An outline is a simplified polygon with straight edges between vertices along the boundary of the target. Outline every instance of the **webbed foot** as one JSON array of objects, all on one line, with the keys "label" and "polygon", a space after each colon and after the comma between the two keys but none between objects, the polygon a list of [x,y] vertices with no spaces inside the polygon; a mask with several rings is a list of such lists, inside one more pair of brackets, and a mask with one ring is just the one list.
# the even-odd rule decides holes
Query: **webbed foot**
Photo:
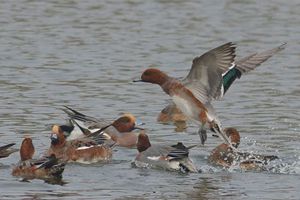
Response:
[{"label": "webbed foot", "polygon": [[204,129],[200,128],[198,131],[198,133],[200,137],[201,144],[204,145],[204,144],[207,139],[207,131]]}]

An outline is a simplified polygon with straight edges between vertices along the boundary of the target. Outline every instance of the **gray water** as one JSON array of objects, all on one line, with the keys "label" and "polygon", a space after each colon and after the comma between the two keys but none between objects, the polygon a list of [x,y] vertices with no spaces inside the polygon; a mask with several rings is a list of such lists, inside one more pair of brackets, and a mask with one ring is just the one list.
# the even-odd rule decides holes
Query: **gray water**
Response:
[{"label": "gray water", "polygon": [[145,127],[153,143],[174,143],[180,140],[186,144],[194,144],[199,142],[196,125],[191,124],[184,133],[176,133],[173,125],[163,125],[156,122],[157,113],[167,104],[169,97],[157,86],[150,84],[132,84],[131,79],[138,77],[146,67],[157,67],[173,76],[182,77],[188,73],[192,59],[210,49],[229,41],[237,42],[237,56],[241,57],[256,51],[266,50],[287,42],[287,48],[254,71],[244,76],[231,87],[223,100],[213,103],[224,127],[234,126],[240,131],[242,138],[240,149],[246,151],[276,155],[282,159],[272,164],[269,172],[243,172],[237,169],[225,170],[211,166],[206,161],[210,151],[222,141],[210,136],[205,146],[196,148],[191,151],[191,157],[203,173],[197,174],[184,174],[148,169],[133,169],[130,164],[136,154],[136,150],[117,148],[110,163],[85,166],[73,164],[67,165],[63,175],[64,185],[48,184],[41,180],[33,180],[25,183],[10,175],[12,166],[20,159],[17,153],[1,161],[0,191],[2,199],[189,199],[299,199],[300,191],[300,156],[299,115],[300,75],[299,71],[300,45],[300,2],[295,0],[285,1],[278,0],[266,1],[236,0],[216,1],[170,1],[166,0],[144,1],[129,0],[125,1],[81,1],[77,0],[55,1],[45,1],[21,0],[19,1],[2,1],[0,5],[0,95],[0,145],[15,141],[19,147],[25,133],[31,135],[36,148],[36,156],[41,155],[49,146],[49,125],[56,123],[63,123],[66,117],[60,109],[63,105],[68,105],[84,113],[101,118],[115,118],[123,112],[130,112],[146,123]]}]

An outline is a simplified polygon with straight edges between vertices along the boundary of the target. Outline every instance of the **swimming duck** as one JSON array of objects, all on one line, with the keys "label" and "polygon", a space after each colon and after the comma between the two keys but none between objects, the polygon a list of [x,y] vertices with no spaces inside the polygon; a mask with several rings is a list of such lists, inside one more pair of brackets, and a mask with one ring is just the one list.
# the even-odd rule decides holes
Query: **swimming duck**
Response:
[{"label": "swimming duck", "polygon": [[50,155],[54,154],[58,158],[63,160],[67,162],[76,162],[85,164],[89,164],[101,161],[106,161],[111,159],[112,155],[112,145],[105,144],[99,144],[99,142],[88,137],[66,141],[64,133],[59,125],[54,125],[52,128],[52,133],[50,138],[51,140],[51,145],[46,155]]},{"label": "swimming duck", "polygon": [[143,132],[139,134],[138,139],[137,146],[138,154],[133,164],[137,167],[146,167],[157,168],[174,171],[191,172],[198,172],[197,168],[189,157],[189,149],[195,146],[187,147],[180,142],[174,145],[169,146],[167,145],[153,145],[150,143],[148,135]]},{"label": "swimming duck", "polygon": [[[254,154],[243,152],[239,152],[235,150],[234,150],[227,144],[223,143],[218,146],[214,149],[212,151],[208,159],[209,163],[227,168],[231,167],[234,163],[238,163],[241,169],[248,170],[263,170],[264,168],[269,162],[278,158],[277,156],[269,155],[264,155]],[[224,129],[224,131],[231,140],[231,144],[237,149],[240,143],[240,135],[238,131],[234,128],[228,128]]]},{"label": "swimming duck", "polygon": [[143,130],[143,128],[139,127],[140,123],[138,124],[135,117],[129,113],[123,115],[117,119],[109,121],[95,118],[81,113],[69,107],[65,106],[64,110],[70,118],[70,125],[61,126],[61,128],[67,136],[67,140],[70,140],[88,136],[89,137],[99,135],[100,132],[102,138],[107,141],[111,140],[115,142],[115,145],[131,148],[136,146],[137,138],[137,133],[134,132],[134,130]]},{"label": "swimming duck", "polygon": [[44,179],[61,178],[65,167],[65,163],[60,161],[52,154],[48,157],[46,157],[38,159],[34,159],[32,158],[34,154],[35,150],[32,142],[32,138],[27,137],[23,139],[20,150],[20,155],[21,159],[17,165],[13,168],[12,173],[13,176],[21,177],[27,179]]}]

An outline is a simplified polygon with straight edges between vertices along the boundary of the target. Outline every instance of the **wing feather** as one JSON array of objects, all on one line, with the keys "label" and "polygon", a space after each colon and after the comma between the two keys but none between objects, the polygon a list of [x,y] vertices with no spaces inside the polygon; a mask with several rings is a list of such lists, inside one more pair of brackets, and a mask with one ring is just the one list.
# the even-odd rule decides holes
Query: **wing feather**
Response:
[{"label": "wing feather", "polygon": [[[190,71],[186,78],[182,81],[186,86],[192,82],[198,81],[202,83],[196,87],[203,87],[199,89],[195,88],[196,84],[192,83],[194,91],[201,91],[204,95],[203,91],[206,91],[209,98],[209,100],[218,98],[221,94],[222,78],[222,74],[226,72],[232,65],[234,61],[235,55],[235,48],[236,48],[232,42],[227,43],[222,45],[218,47],[207,52],[199,57],[196,57],[193,61],[193,63]],[[194,96],[202,96],[198,94]]]},{"label": "wing feather", "polygon": [[259,53],[255,53],[249,56],[243,58],[239,60],[234,64],[236,64],[236,68],[243,74],[248,72],[254,69],[267,60],[271,57],[278,52],[283,50],[286,46],[286,43],[283,44],[275,48]]}]

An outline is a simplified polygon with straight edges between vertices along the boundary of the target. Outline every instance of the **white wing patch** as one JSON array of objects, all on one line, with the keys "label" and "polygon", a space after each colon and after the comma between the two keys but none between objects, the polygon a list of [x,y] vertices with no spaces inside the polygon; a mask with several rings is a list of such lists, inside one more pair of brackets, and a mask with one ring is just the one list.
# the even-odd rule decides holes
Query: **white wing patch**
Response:
[{"label": "white wing patch", "polygon": [[150,156],[146,158],[153,161],[157,161],[160,160],[160,156],[152,156],[150,157]]},{"label": "white wing patch", "polygon": [[80,147],[75,150],[83,150],[88,149],[92,147],[95,147],[93,146],[82,146],[84,147]]},{"label": "white wing patch", "polygon": [[223,76],[230,70],[236,66],[237,65],[233,62],[231,66],[229,67],[227,71],[226,71],[221,75]]},{"label": "white wing patch", "polygon": [[100,147],[103,145],[101,144],[97,145],[85,146],[79,147],[75,150],[83,150],[88,149],[94,147]]}]

